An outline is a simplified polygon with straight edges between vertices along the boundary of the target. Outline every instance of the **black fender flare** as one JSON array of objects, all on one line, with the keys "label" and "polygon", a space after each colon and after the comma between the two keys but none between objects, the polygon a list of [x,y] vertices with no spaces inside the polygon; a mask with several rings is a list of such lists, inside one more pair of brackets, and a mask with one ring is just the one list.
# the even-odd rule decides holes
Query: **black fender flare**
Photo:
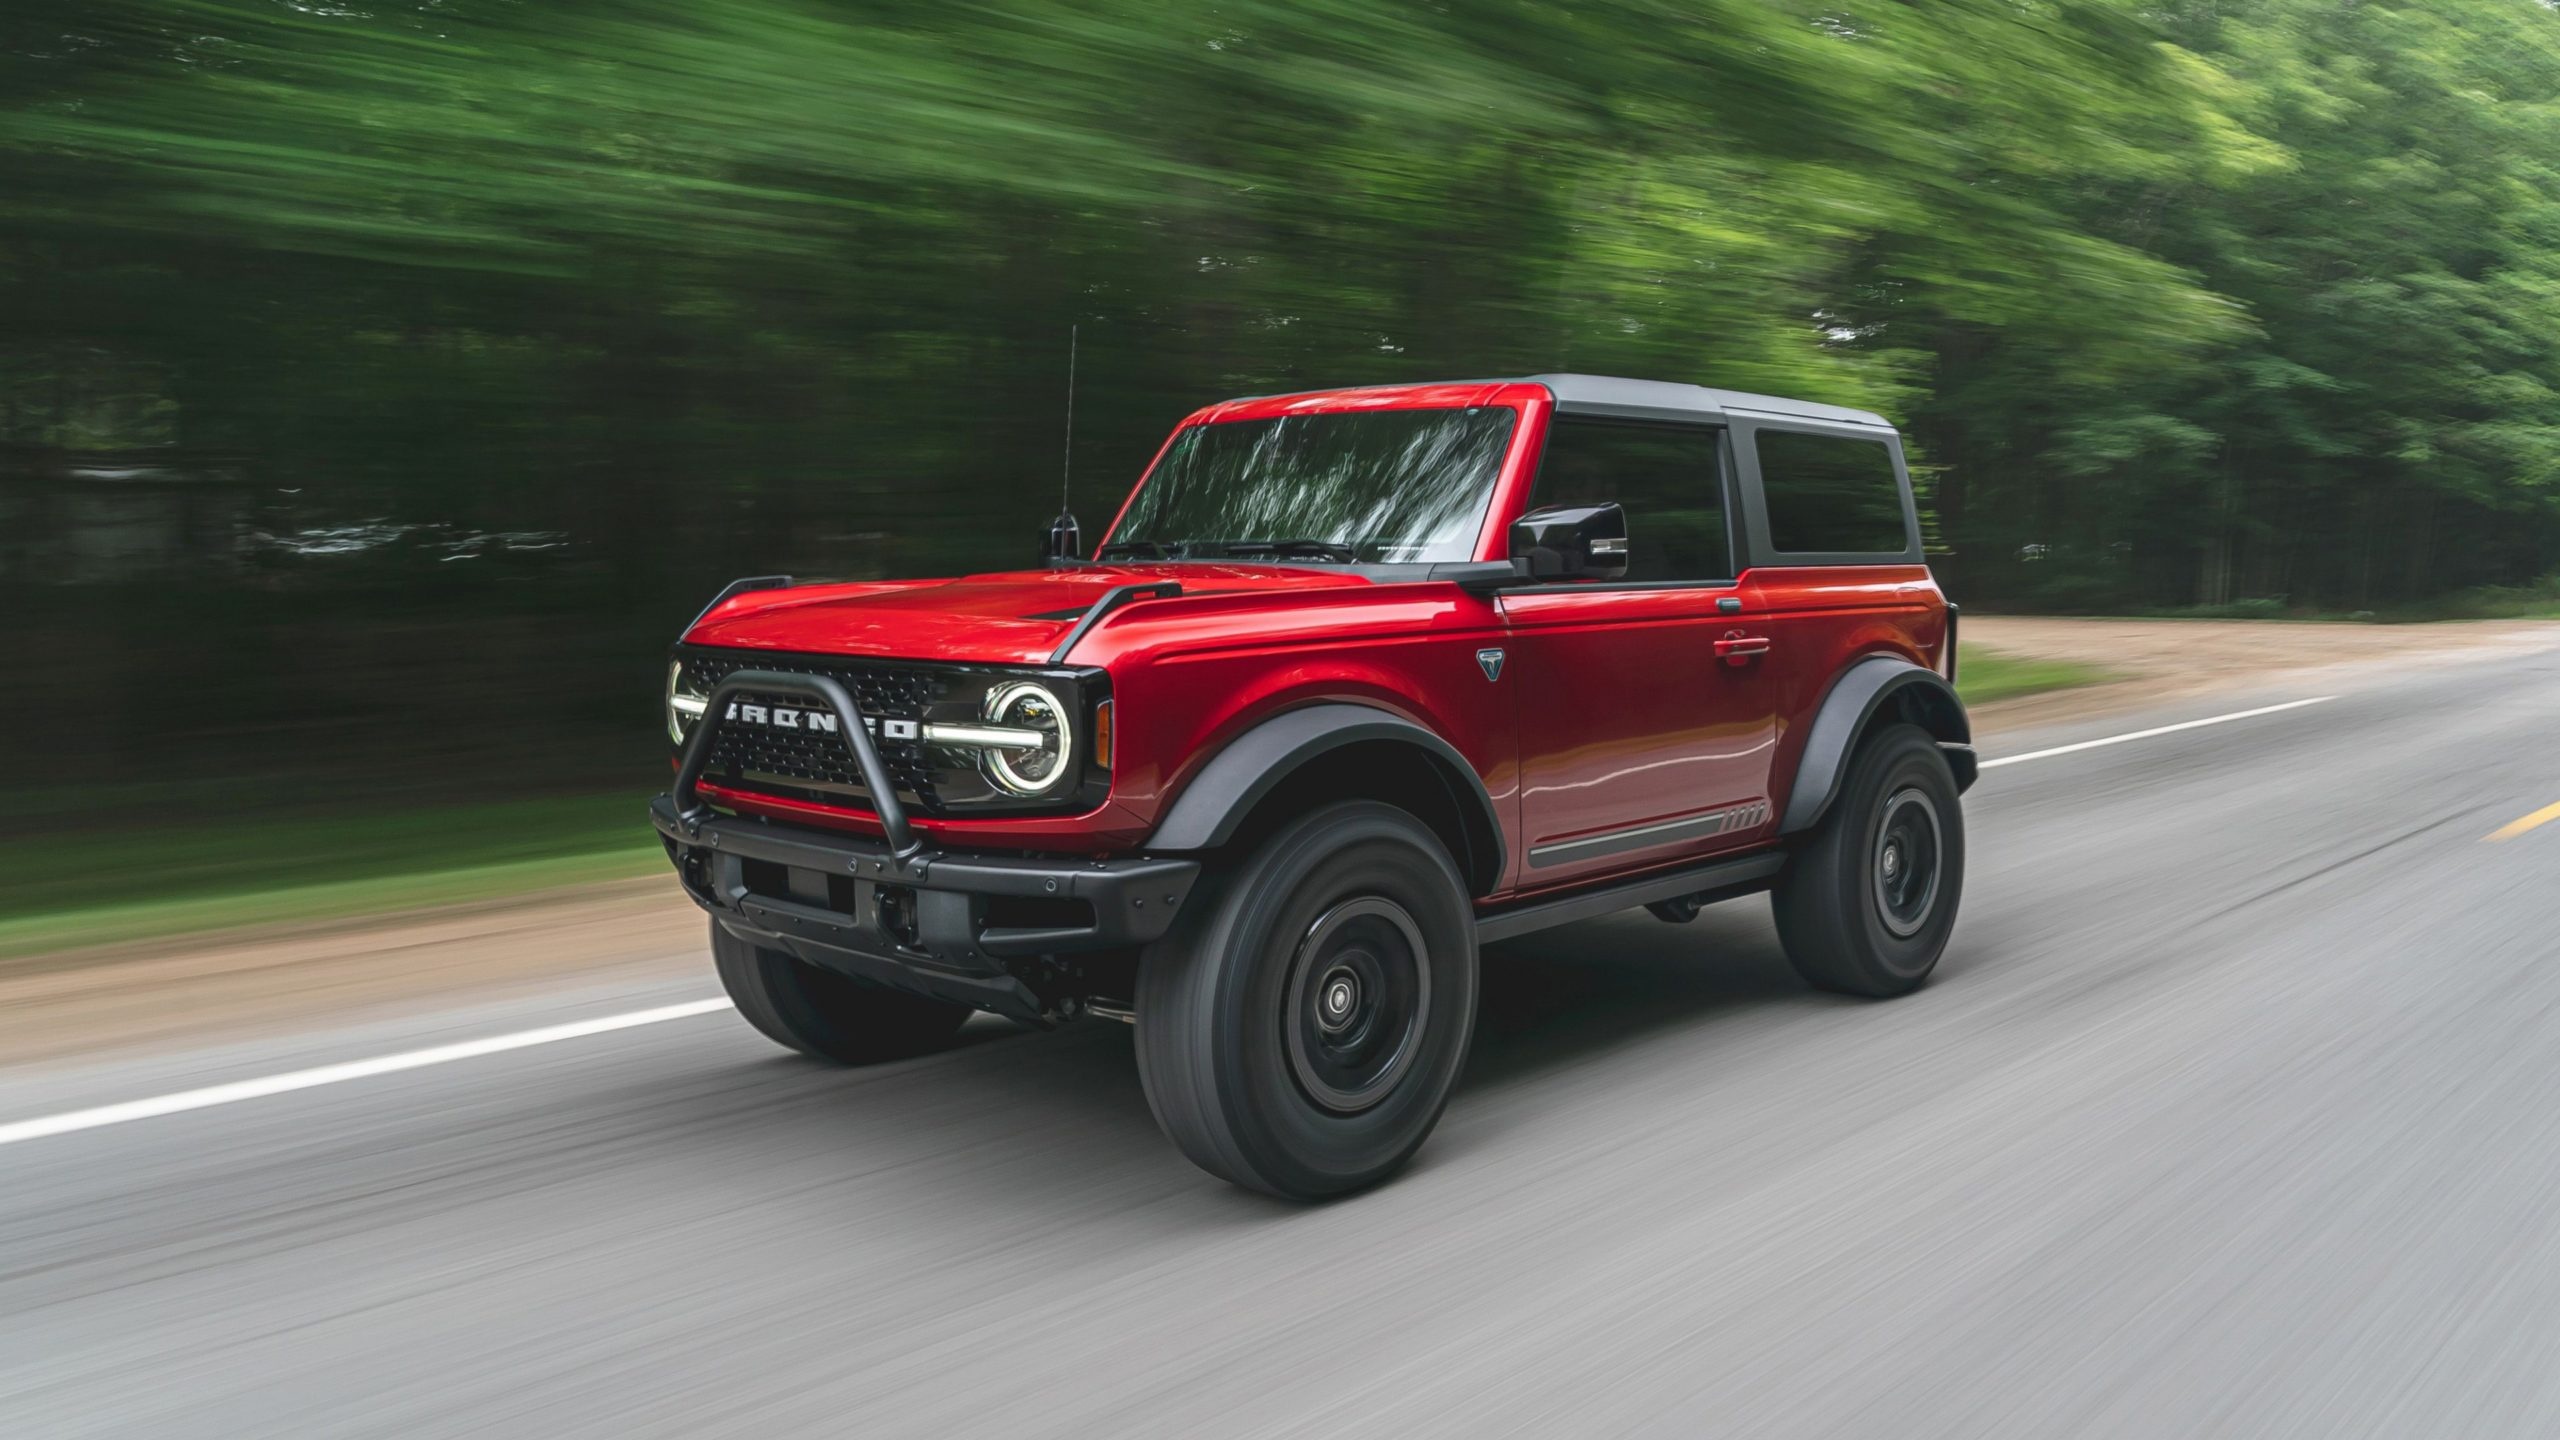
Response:
[{"label": "black fender flare", "polygon": [[1358,743],[1386,742],[1410,747],[1449,788],[1466,831],[1466,853],[1454,856],[1475,895],[1485,895],[1498,885],[1507,863],[1504,834],[1492,801],[1474,767],[1445,739],[1423,726],[1369,705],[1332,701],[1282,712],[1248,729],[1225,745],[1182,789],[1142,847],[1150,853],[1207,851],[1229,843],[1256,807],[1303,767],[1327,754]]},{"label": "black fender flare", "polygon": [[1952,684],[1938,673],[1897,655],[1872,655],[1854,662],[1835,680],[1814,719],[1779,828],[1780,835],[1798,834],[1818,823],[1836,795],[1854,747],[1874,717],[1889,706],[1902,706],[1938,740],[1955,775],[1959,793],[1970,787],[1977,775],[1968,715]]}]

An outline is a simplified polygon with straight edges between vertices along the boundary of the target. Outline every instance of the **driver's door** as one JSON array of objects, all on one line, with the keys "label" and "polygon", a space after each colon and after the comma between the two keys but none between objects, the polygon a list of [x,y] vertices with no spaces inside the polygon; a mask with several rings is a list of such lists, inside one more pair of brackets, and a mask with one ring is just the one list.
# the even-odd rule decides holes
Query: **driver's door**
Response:
[{"label": "driver's door", "polygon": [[1774,824],[1768,801],[1775,728],[1775,703],[1738,611],[1724,433],[1718,427],[1559,414],[1552,417],[1530,506],[1617,502],[1626,512],[1630,567],[1623,581],[1556,583],[1509,591],[1501,599],[1520,690],[1521,828],[1528,847],[1515,877],[1518,889],[1533,890],[1717,852],[1763,838]]}]

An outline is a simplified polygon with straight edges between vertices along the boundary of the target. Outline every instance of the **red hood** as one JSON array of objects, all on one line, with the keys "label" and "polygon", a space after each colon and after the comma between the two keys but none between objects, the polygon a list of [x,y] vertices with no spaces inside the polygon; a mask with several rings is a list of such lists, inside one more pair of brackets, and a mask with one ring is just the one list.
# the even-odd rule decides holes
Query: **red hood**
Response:
[{"label": "red hood", "polygon": [[1329,589],[1370,583],[1357,573],[1300,567],[1188,564],[1096,566],[974,575],[955,579],[818,584],[743,593],[719,604],[685,635],[688,644],[786,652],[861,655],[953,662],[1043,664],[1089,605],[1113,586],[1157,580],[1178,581],[1187,595]]}]

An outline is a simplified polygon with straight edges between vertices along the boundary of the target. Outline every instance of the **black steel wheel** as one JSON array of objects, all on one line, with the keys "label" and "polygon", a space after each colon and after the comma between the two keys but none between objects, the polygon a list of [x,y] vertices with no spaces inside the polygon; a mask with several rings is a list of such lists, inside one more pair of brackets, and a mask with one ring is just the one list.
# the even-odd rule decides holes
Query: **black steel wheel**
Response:
[{"label": "black steel wheel", "polygon": [[1942,870],[1943,832],[1934,801],[1921,786],[1908,785],[1885,798],[1872,849],[1871,869],[1877,913],[1884,927],[1896,937],[1906,939],[1920,932],[1932,915]]},{"label": "black steel wheel", "polygon": [[1405,1164],[1435,1126],[1465,1058],[1476,1006],[1476,960],[1472,911],[1458,871],[1433,833],[1409,814],[1389,805],[1357,800],[1328,805],[1292,822],[1204,881],[1176,928],[1141,957],[1136,1004],[1137,1053],[1148,1102],[1165,1131],[1194,1163],[1236,1184],[1291,1199],[1316,1199],[1373,1185]]},{"label": "black steel wheel", "polygon": [[1964,849],[1962,818],[1952,773],[1932,736],[1912,725],[1894,725],[1872,734],[1853,757],[1839,794],[1815,831],[1790,859],[1773,892],[1774,913],[1789,960],[1805,979],[1818,987],[1879,998],[1905,994],[1921,985],[1935,967],[1953,929],[1962,888]]},{"label": "black steel wheel", "polygon": [[1320,916],[1293,955],[1285,1027],[1292,1074],[1314,1103],[1337,1114],[1356,1114],[1385,1098],[1408,1070],[1420,1048],[1416,1042],[1427,1027],[1432,996],[1428,948],[1412,915],[1390,898],[1368,895],[1344,900]]},{"label": "black steel wheel", "polygon": [[947,1044],[973,1011],[969,1007],[879,988],[805,963],[781,951],[758,947],[728,932],[716,920],[711,923],[712,949],[720,979],[743,1017],[761,1033],[781,1045],[813,1057],[853,1066],[923,1054]]}]

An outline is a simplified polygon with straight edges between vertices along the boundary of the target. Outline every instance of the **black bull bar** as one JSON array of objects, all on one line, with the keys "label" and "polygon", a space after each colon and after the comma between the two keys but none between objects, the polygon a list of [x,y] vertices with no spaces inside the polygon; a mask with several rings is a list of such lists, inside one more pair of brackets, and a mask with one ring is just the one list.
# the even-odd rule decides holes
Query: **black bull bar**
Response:
[{"label": "black bull bar", "polygon": [[[1064,856],[1029,858],[933,849],[911,823],[853,696],[829,676],[747,670],[732,673],[713,689],[682,753],[672,790],[652,800],[651,815],[689,895],[729,932],[752,943],[875,985],[962,1003],[1035,1024],[1047,1023],[1049,1007],[1006,965],[1005,960],[1141,946],[1164,935],[1200,876],[1197,860],[1141,856],[1102,860]],[[730,701],[743,692],[805,696],[832,709],[883,830],[884,841],[718,812],[700,798],[698,787]]]}]

